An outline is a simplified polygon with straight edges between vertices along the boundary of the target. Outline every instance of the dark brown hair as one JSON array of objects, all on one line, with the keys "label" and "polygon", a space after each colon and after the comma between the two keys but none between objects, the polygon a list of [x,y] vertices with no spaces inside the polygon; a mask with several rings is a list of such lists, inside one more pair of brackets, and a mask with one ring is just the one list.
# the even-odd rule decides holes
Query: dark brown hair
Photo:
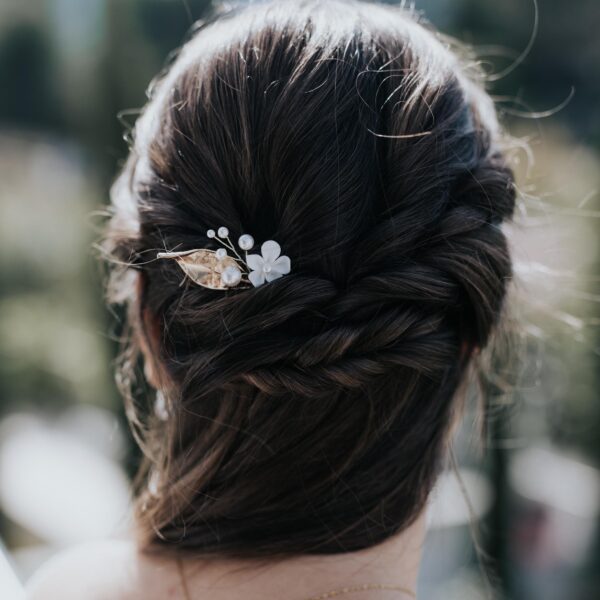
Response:
[{"label": "dark brown hair", "polygon": [[[512,175],[504,159],[493,106],[474,68],[467,68],[446,41],[406,10],[358,2],[270,2],[233,12],[200,27],[152,90],[150,102],[136,126],[130,156],[112,191],[114,213],[105,240],[115,267],[111,299],[128,302],[133,335],[119,372],[123,388],[130,389],[138,344],[145,339],[168,381],[161,390],[167,405],[162,419],[127,392],[127,411],[146,456],[137,512],[142,546],[169,546],[215,556],[266,556],[353,551],[375,545],[407,527],[422,510],[440,468],[451,424],[474,353],[486,346],[499,321],[511,272],[511,258],[500,224],[514,213],[515,194]],[[157,251],[217,247],[205,230],[227,225],[233,238],[248,232],[258,241],[277,239],[292,262],[292,273],[259,288],[212,291],[190,283],[174,261],[155,260]],[[149,333],[147,313],[157,326]]]}]

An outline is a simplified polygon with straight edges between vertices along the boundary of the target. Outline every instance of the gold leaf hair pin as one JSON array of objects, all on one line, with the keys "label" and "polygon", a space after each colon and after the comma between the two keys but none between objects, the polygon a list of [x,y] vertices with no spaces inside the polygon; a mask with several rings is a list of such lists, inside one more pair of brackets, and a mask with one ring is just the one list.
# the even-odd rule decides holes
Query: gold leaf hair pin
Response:
[{"label": "gold leaf hair pin", "polygon": [[281,255],[281,246],[273,240],[266,240],[262,245],[260,254],[247,254],[255,245],[252,235],[242,234],[238,240],[239,250],[245,252],[244,259],[229,238],[229,230],[225,227],[219,227],[217,231],[210,229],[206,232],[206,236],[220,243],[223,247],[216,250],[198,249],[176,252],[161,252],[156,255],[158,259],[174,259],[189,278],[195,283],[208,289],[221,290],[237,287],[256,287],[290,273],[292,264],[288,256]]}]

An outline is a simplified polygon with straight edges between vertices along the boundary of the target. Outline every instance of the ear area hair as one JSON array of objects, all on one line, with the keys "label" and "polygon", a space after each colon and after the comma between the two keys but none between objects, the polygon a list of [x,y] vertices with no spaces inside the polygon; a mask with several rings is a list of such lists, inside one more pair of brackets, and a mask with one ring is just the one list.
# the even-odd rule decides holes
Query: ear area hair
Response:
[{"label": "ear area hair", "polygon": [[144,372],[146,379],[150,385],[156,389],[161,389],[165,376],[160,367],[157,358],[159,352],[161,336],[160,335],[160,324],[158,319],[144,301],[146,286],[146,275],[142,272],[136,272],[136,284],[135,311],[137,314],[137,327],[135,327],[134,335],[144,360]]}]

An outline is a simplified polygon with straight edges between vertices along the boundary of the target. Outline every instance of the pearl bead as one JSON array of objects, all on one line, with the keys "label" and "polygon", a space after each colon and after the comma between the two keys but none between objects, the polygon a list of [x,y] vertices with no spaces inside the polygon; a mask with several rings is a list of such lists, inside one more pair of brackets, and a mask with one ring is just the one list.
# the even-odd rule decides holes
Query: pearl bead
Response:
[{"label": "pearl bead", "polygon": [[221,274],[221,280],[223,284],[228,287],[232,287],[238,284],[241,280],[242,275],[240,270],[236,267],[231,265],[226,267]]},{"label": "pearl bead", "polygon": [[266,273],[270,273],[272,269],[271,266],[272,265],[266,264],[263,267],[263,272]]},{"label": "pearl bead", "polygon": [[252,236],[248,234],[242,234],[238,240],[238,244],[241,249],[247,251],[251,249],[254,245],[254,240]]},{"label": "pearl bead", "polygon": [[216,250],[215,254],[217,259],[221,261],[227,257],[227,252],[225,248],[220,248]]},{"label": "pearl bead", "polygon": [[227,227],[219,227],[217,234],[218,234],[218,237],[222,238],[226,238],[229,234],[229,229],[228,231]]},{"label": "pearl bead", "polygon": [[207,237],[210,238],[214,238],[215,236],[215,231],[212,229],[208,229],[206,233]]}]

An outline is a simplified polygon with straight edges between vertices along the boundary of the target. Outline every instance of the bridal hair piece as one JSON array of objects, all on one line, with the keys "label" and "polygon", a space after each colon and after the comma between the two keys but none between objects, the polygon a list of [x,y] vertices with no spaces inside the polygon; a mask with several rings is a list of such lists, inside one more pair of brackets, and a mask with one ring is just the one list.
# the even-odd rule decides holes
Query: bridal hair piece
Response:
[{"label": "bridal hair piece", "polygon": [[[243,288],[256,287],[290,273],[291,263],[289,257],[281,255],[281,247],[276,241],[266,240],[261,247],[261,254],[247,254],[255,245],[254,238],[248,234],[242,234],[238,240],[239,249],[246,252],[244,260],[231,241],[227,227],[222,226],[216,231],[210,228],[206,233],[207,238],[216,240],[225,247],[214,250],[204,248],[175,252],[161,252],[157,254],[157,259],[174,259],[189,278],[195,283],[206,288],[216,290],[224,290],[235,287]],[[228,250],[233,253],[228,255]]]}]

